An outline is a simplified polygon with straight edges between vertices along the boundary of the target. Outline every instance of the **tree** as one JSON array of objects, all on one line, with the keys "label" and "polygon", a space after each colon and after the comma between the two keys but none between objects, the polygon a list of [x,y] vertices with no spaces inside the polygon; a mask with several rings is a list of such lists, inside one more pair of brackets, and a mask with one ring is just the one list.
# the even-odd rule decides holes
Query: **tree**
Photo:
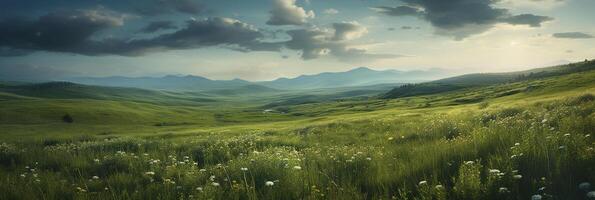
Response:
[{"label": "tree", "polygon": [[74,121],[72,117],[68,114],[66,114],[62,117],[62,121],[66,123],[73,123]]}]

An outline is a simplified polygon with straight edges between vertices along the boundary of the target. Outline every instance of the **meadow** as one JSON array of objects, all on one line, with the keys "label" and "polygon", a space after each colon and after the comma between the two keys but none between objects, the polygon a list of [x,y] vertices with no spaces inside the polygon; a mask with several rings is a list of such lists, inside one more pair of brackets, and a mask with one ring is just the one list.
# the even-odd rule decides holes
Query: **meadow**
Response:
[{"label": "meadow", "polygon": [[[595,167],[595,71],[586,71],[557,76],[484,86],[472,87],[436,94],[421,95],[394,99],[362,98],[278,106],[284,112],[264,113],[256,100],[245,100],[243,104],[227,107],[215,102],[204,102],[194,105],[179,105],[175,102],[159,103],[143,101],[32,98],[13,94],[2,94],[0,122],[0,199],[421,199],[595,199]],[[75,122],[67,124],[60,119],[65,112],[71,114]]]}]

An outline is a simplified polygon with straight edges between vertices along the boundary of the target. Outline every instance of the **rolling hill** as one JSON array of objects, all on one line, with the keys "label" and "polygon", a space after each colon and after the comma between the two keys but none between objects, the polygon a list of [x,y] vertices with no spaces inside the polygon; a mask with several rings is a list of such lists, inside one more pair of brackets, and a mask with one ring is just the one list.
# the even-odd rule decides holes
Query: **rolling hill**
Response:
[{"label": "rolling hill", "polygon": [[416,84],[409,84],[400,86],[390,91],[383,96],[383,98],[396,98],[405,97],[428,94],[432,94],[457,90],[465,88],[477,87],[516,82],[563,75],[587,71],[591,70],[595,70],[595,60],[587,61],[583,62],[575,63],[564,65],[534,69],[523,71],[503,73],[493,73],[469,74],[442,79],[438,80]]},{"label": "rolling hill", "polygon": [[120,101],[147,102],[159,104],[169,104],[196,105],[202,103],[206,103],[215,101],[207,96],[196,93],[189,93],[157,91],[133,88],[92,86],[72,83],[70,82],[46,82],[48,83],[26,84],[16,84],[6,85],[0,84],[0,92],[7,94],[1,95],[0,98],[32,98],[55,99],[84,99],[105,100]]},{"label": "rolling hill", "polygon": [[65,80],[72,82],[83,84],[92,85],[118,87],[131,87],[147,89],[162,90],[177,90],[198,91],[207,90],[228,89],[251,84],[250,82],[239,79],[229,80],[213,80],[198,76],[181,76],[167,75],[169,76],[157,77],[125,77],[121,76],[107,77],[82,77],[68,78]]}]

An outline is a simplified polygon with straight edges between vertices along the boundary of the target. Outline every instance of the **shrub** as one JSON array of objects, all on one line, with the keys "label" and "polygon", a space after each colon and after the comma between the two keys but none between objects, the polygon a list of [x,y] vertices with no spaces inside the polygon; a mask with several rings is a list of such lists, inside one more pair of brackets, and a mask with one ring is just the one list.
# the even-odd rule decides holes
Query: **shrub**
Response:
[{"label": "shrub", "polygon": [[74,119],[69,114],[65,114],[62,118],[62,121],[66,123],[73,123],[74,121]]}]

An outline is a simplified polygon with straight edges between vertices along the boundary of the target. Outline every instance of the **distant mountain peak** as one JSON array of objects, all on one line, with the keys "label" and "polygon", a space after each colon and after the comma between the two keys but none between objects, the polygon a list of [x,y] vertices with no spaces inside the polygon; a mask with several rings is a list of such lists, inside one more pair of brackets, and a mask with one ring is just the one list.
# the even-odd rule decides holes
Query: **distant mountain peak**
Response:
[{"label": "distant mountain peak", "polygon": [[355,68],[349,71],[352,71],[350,72],[361,71],[377,71],[372,69],[371,69],[367,67],[362,67],[364,66],[356,68]]}]

